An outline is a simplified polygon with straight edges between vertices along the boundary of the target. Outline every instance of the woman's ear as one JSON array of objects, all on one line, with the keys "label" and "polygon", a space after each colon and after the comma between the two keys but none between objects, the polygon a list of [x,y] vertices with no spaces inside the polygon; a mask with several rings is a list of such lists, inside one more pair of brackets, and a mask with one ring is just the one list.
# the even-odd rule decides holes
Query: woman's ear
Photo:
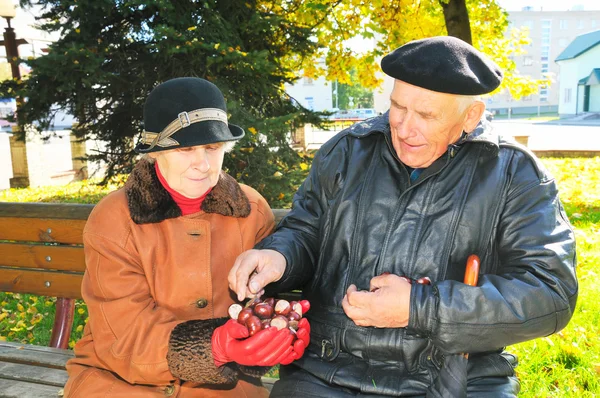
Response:
[{"label": "woman's ear", "polygon": [[469,107],[466,114],[466,118],[463,127],[463,131],[469,133],[473,131],[476,127],[480,121],[483,115],[485,110],[485,106],[484,102],[479,100],[475,100]]}]

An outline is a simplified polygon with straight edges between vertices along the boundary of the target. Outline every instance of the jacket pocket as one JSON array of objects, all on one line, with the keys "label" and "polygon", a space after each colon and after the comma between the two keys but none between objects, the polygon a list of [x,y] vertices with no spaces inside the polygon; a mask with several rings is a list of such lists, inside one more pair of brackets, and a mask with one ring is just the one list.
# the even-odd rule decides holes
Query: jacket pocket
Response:
[{"label": "jacket pocket", "polygon": [[470,356],[468,364],[468,378],[471,379],[483,377],[513,377],[515,374],[515,368],[517,363],[516,358],[514,355],[507,353],[495,353],[472,355]]},{"label": "jacket pocket", "polygon": [[338,327],[327,324],[314,318],[310,318],[311,332],[311,339],[308,350],[317,355],[322,359],[330,362],[335,360],[338,356],[340,352],[340,346],[342,330]]}]

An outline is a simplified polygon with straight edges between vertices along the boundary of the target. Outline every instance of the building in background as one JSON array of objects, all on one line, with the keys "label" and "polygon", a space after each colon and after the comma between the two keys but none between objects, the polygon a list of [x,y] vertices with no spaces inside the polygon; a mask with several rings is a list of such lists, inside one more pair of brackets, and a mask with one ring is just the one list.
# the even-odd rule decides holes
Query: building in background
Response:
[{"label": "building in background", "polygon": [[[321,111],[332,111],[334,107],[333,102],[333,98],[332,85],[335,85],[335,82],[330,82],[325,79],[326,78],[322,76],[315,79],[307,77],[303,77],[297,80],[293,85],[287,84],[285,86],[286,93],[296,100],[301,105],[307,109],[320,112]],[[319,63],[323,66],[324,62],[322,59]]]},{"label": "building in background", "polygon": [[519,74],[537,79],[543,78],[547,74],[553,79],[553,83],[547,87],[541,87],[538,94],[522,98],[516,102],[507,91],[487,98],[487,109],[495,110],[497,114],[526,114],[555,113],[559,112],[559,106],[560,80],[559,67],[555,60],[569,45],[577,36],[600,29],[600,11],[586,11],[579,5],[568,11],[537,11],[530,7],[524,7],[522,11],[509,11],[509,28],[505,34],[509,35],[512,28],[529,28],[530,45],[525,47],[526,53],[513,57]]},{"label": "building in background", "polygon": [[[531,7],[523,7],[523,11],[509,11],[509,26],[506,33],[508,37],[512,28],[528,27],[531,43],[525,47],[526,53],[514,57],[516,68],[520,75],[529,76],[534,79],[540,79],[546,74],[552,77],[553,83],[547,87],[540,87],[539,93],[518,100],[513,99],[507,91],[485,98],[487,108],[500,115],[536,114],[559,112],[559,102],[560,82],[559,67],[555,60],[569,45],[577,36],[600,29],[600,10],[594,11],[586,11],[580,6],[575,6],[571,11],[538,11]],[[388,111],[390,105],[389,97],[393,88],[393,79],[388,76],[383,76],[384,82],[380,89],[374,91],[374,106],[378,113]]]},{"label": "building in background", "polygon": [[578,36],[573,40],[555,60],[560,67],[559,82],[559,115],[577,115],[590,112],[600,114],[600,28],[599,30]]}]

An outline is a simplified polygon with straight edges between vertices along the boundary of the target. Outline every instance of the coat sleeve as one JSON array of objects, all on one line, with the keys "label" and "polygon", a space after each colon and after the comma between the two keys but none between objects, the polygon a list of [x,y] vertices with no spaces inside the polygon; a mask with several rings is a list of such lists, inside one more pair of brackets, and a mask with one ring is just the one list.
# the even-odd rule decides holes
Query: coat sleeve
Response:
[{"label": "coat sleeve", "polygon": [[[530,157],[517,150],[508,171],[506,196],[492,245],[497,266],[495,274],[481,274],[477,288],[454,281],[443,281],[430,286],[412,285],[408,330],[430,337],[437,346],[449,353],[490,351],[557,332],[566,326],[573,314],[576,303],[578,287],[575,271],[576,259],[574,235],[558,196],[555,181],[538,168]],[[482,269],[494,268],[482,263]]]},{"label": "coat sleeve", "polygon": [[[171,332],[182,323],[170,310],[156,305],[143,270],[136,257],[136,250],[130,242],[127,234],[118,228],[119,221],[115,220],[115,227],[110,237],[100,231],[84,231],[84,245],[87,269],[82,284],[82,294],[88,308],[89,316],[89,326],[94,337],[94,348],[104,367],[115,373],[128,382],[134,384],[166,384],[180,376],[171,372],[168,359],[168,354]],[[190,352],[188,356],[196,354],[194,367],[201,369],[197,372],[202,378],[195,381],[216,384],[232,383],[237,379],[237,372],[227,367],[218,368],[214,365],[210,345],[212,332],[218,325],[214,320],[196,322],[197,339],[194,352]],[[94,214],[90,217],[111,217],[112,214]]]},{"label": "coat sleeve", "polygon": [[284,274],[280,280],[267,286],[267,293],[286,291],[302,287],[312,276],[318,260],[320,243],[320,226],[326,212],[326,185],[329,178],[329,172],[337,167],[333,165],[329,165],[322,155],[323,149],[322,147],[314,159],[308,176],[294,196],[291,210],[281,221],[277,227],[275,233],[260,242],[255,248],[260,249],[270,249],[280,252],[286,259],[287,265]]}]

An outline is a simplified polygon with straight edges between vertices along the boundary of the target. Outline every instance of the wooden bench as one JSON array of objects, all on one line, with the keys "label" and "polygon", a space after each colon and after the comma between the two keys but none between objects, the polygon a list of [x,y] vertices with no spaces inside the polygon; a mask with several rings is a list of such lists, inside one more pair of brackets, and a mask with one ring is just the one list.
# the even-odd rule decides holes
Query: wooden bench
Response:
[{"label": "wooden bench", "polygon": [[[57,397],[68,378],[65,368],[66,361],[73,356],[73,352],[67,349],[73,324],[75,299],[81,299],[81,284],[85,267],[82,239],[84,225],[94,205],[75,204],[23,203],[0,202],[0,292],[26,293],[42,296],[57,297],[55,317],[49,347],[0,342],[0,397]],[[273,209],[277,222],[289,211],[284,209]],[[272,386],[273,379],[264,378],[265,385]]]}]

